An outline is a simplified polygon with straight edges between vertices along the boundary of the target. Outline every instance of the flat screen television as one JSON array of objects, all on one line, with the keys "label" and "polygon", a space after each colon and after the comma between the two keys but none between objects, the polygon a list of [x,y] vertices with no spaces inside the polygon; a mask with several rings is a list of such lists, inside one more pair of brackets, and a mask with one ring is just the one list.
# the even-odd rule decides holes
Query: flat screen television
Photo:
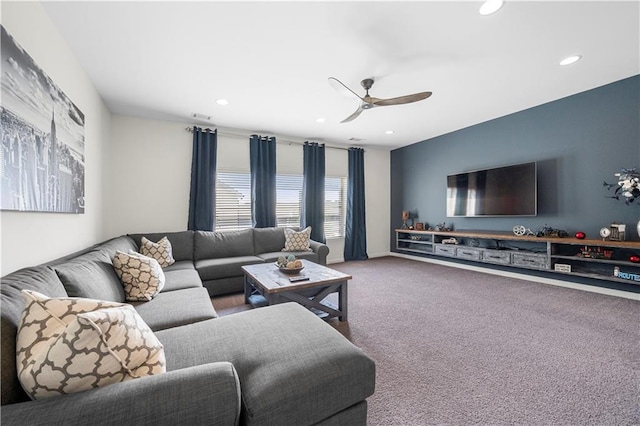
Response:
[{"label": "flat screen television", "polygon": [[447,217],[476,217],[499,216],[537,216],[537,167],[535,162],[519,164],[461,173],[447,176]]}]

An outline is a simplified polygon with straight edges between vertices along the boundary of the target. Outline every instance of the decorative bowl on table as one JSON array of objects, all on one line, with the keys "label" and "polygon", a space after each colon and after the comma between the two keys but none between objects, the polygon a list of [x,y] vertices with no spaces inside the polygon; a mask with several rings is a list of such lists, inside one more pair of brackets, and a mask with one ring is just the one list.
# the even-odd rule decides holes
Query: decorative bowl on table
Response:
[{"label": "decorative bowl on table", "polygon": [[282,256],[281,255],[275,263],[279,270],[287,274],[296,274],[300,272],[304,267],[301,261],[296,259],[293,255],[286,256],[288,257]]}]

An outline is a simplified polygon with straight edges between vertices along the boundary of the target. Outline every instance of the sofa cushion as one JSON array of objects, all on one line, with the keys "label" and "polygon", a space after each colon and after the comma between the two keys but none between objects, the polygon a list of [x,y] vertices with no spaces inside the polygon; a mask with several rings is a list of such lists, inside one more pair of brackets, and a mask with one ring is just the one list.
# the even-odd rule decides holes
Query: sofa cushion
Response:
[{"label": "sofa cushion", "polygon": [[25,304],[24,298],[21,293],[22,289],[34,290],[52,297],[66,297],[67,294],[62,283],[54,270],[47,266],[38,266],[19,270],[1,278],[0,291],[1,299],[0,303],[1,329],[0,333],[2,340],[0,359],[1,365],[1,405],[27,401],[30,399],[22,388],[18,380],[16,365],[16,343],[17,329]]},{"label": "sofa cushion", "polygon": [[24,289],[25,306],[18,331],[16,351],[18,371],[18,376],[23,387],[33,399],[37,399],[77,392],[145,376],[165,372],[165,358],[162,344],[130,305],[79,298],[49,298],[37,292]]},{"label": "sofa cushion", "polygon": [[291,252],[284,253],[284,255],[282,251],[273,252],[260,254],[257,256],[262,259],[266,263],[275,263],[278,258],[284,256],[292,255],[296,257],[296,259],[305,259],[313,262],[318,264],[318,257],[317,253],[311,251]]},{"label": "sofa cushion", "polygon": [[117,237],[108,240],[95,246],[91,251],[101,251],[106,252],[107,258],[112,259],[115,255],[116,251],[128,252],[131,250],[138,251],[139,247],[134,241],[133,239],[125,235]]},{"label": "sofa cushion", "polygon": [[223,295],[227,294],[238,293],[242,292],[244,288],[244,276],[238,276],[234,277],[224,278],[212,280],[203,280],[203,285],[207,290],[210,296],[211,297]]},{"label": "sofa cushion", "polygon": [[159,293],[163,288],[165,284],[165,276],[160,265],[156,259],[148,257],[136,252],[125,253],[117,251],[113,259],[113,267],[124,288],[126,301],[149,301]]},{"label": "sofa cushion", "polygon": [[[314,424],[359,402],[373,394],[375,382],[375,365],[373,361],[332,327],[298,304],[286,303],[243,312],[187,326],[160,331],[155,333],[165,346],[168,371],[179,369],[210,362],[225,361],[231,362],[236,369],[241,386],[243,405],[243,425],[291,425]],[[198,345],[186,352],[184,348],[188,341],[197,341]],[[281,327],[286,323],[286,333]],[[219,342],[233,342],[227,345]]]},{"label": "sofa cushion", "polygon": [[236,256],[238,257],[215,258],[195,261],[196,267],[200,276],[203,281],[232,277],[243,276],[244,274],[241,267],[245,265],[264,263],[263,260],[256,256]]},{"label": "sofa cushion", "polygon": [[164,270],[165,280],[165,284],[162,291],[165,292],[189,288],[198,288],[202,287],[202,282],[196,270],[194,268],[190,269],[186,269]]},{"label": "sofa cushion", "polygon": [[163,271],[165,272],[165,275],[168,271],[181,270],[195,270],[195,265],[193,261],[189,260],[185,260],[183,261],[177,261],[171,265],[164,268],[163,267]]},{"label": "sofa cushion", "polygon": [[157,242],[153,242],[145,237],[141,238],[140,254],[141,254],[155,259],[163,268],[175,263],[172,253],[172,247],[166,235]]},{"label": "sofa cushion", "polygon": [[215,232],[203,231],[195,231],[195,260],[233,257],[242,256],[250,256],[254,254],[253,237],[253,229],[245,229],[247,230]]},{"label": "sofa cushion", "polygon": [[285,239],[284,228],[271,227],[273,228],[253,228],[254,248],[254,254],[259,255],[263,253],[281,251],[285,245]]},{"label": "sofa cushion", "polygon": [[65,288],[68,296],[116,302],[122,302],[126,299],[123,287],[115,272],[110,259],[106,251],[90,251],[71,260],[53,266]]},{"label": "sofa cushion", "polygon": [[301,251],[312,251],[309,244],[310,244],[311,227],[308,227],[301,231],[295,231],[291,229],[286,228],[284,231],[285,239],[285,243],[284,247],[282,251],[290,252]]},{"label": "sofa cushion", "polygon": [[199,288],[192,288],[160,293],[152,300],[148,302],[132,302],[131,304],[149,326],[154,331],[216,318],[217,314],[212,304],[206,289],[201,287]]},{"label": "sofa cushion", "polygon": [[172,247],[172,254],[175,261],[192,260],[194,259],[194,231],[187,230],[189,231],[168,232],[160,233],[144,233],[128,234],[135,242],[139,248],[141,245],[143,236],[152,241],[158,241],[166,236],[170,242]]}]

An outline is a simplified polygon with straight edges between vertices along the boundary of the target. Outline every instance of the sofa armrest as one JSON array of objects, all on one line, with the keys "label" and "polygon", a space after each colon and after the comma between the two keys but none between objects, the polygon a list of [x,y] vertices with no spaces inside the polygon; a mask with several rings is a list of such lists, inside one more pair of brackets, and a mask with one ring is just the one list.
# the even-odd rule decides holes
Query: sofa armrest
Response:
[{"label": "sofa armrest", "polygon": [[329,251],[329,247],[325,244],[313,240],[309,240],[310,248],[317,254],[318,258],[318,264],[325,265],[327,264],[327,258]]},{"label": "sofa armrest", "polygon": [[54,424],[75,425],[116,425],[133,424],[137,426],[152,425],[200,424],[234,426],[238,424],[241,404],[238,376],[232,364],[225,362],[216,362],[187,368],[119,383],[92,390],[34,401],[5,405],[1,408],[1,420],[3,425],[50,425]]}]

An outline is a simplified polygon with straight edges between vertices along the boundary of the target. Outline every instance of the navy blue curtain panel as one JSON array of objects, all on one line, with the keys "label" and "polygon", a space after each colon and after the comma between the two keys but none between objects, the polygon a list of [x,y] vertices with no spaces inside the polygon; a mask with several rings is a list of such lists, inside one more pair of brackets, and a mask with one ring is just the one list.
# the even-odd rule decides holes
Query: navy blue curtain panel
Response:
[{"label": "navy blue curtain panel", "polygon": [[305,142],[303,149],[303,188],[302,197],[301,228],[305,228],[310,225],[312,229],[310,239],[325,243],[324,226],[325,179],[325,148],[324,144]]},{"label": "navy blue curtain panel", "polygon": [[193,131],[193,143],[191,177],[191,181],[189,205],[188,230],[198,230],[213,231],[215,223],[215,187],[217,152],[217,130],[203,129],[194,126]]},{"label": "navy blue curtain panel", "polygon": [[368,260],[366,238],[365,192],[364,173],[364,150],[360,148],[349,148],[348,153],[348,177],[347,200],[346,222],[344,256],[344,260]]},{"label": "navy blue curtain panel", "polygon": [[252,219],[253,227],[257,228],[272,227],[276,226],[276,137],[262,137],[254,134],[250,138],[251,200]]}]

